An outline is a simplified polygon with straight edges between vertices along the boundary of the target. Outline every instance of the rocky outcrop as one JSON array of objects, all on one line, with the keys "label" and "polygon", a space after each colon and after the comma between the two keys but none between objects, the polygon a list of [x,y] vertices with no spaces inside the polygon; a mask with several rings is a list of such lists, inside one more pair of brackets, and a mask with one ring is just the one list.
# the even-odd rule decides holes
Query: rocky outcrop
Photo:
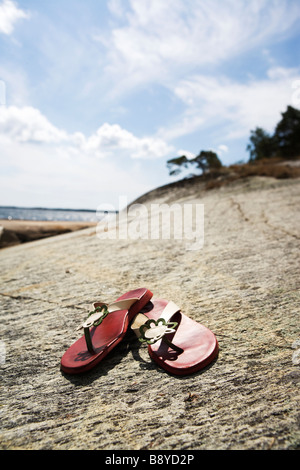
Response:
[{"label": "rocky outcrop", "polygon": [[[102,226],[49,238],[1,250],[1,316],[2,332],[0,344],[1,392],[1,449],[13,449],[186,450],[210,449],[233,450],[299,449],[299,381],[300,377],[299,344],[299,180],[277,180],[270,178],[252,178],[206,192],[199,187],[178,187],[168,191],[157,191],[155,198],[142,199],[147,210],[153,203],[204,204],[204,245],[196,250],[187,249],[187,241],[183,239],[154,239],[137,236],[147,220],[147,211],[143,211],[142,225],[130,218],[131,238],[120,237],[121,231],[105,231]],[[65,351],[78,337],[77,327],[97,300],[111,302],[128,289],[145,286],[151,289],[155,296],[173,300],[188,315],[211,329],[219,339],[220,351],[217,360],[201,372],[187,377],[173,377],[150,361],[147,351],[130,332],[115,350],[93,370],[81,376],[66,376],[60,370],[60,359]]]},{"label": "rocky outcrop", "polygon": [[67,222],[35,221],[11,220],[0,220],[0,248],[3,248],[45,238],[79,230],[96,225],[94,222]]}]

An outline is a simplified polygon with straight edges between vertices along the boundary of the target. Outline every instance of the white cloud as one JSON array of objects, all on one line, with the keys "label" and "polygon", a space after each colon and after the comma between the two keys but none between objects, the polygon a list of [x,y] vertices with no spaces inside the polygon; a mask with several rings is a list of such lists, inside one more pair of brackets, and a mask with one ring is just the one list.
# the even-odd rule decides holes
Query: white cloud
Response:
[{"label": "white cloud", "polygon": [[[76,195],[76,187],[82,188],[82,197],[90,193],[90,186],[114,194],[127,188],[141,193],[149,178],[153,177],[156,185],[165,164],[162,160],[176,155],[177,150],[169,143],[181,136],[204,137],[205,148],[212,146],[219,155],[228,158],[235,145],[230,139],[249,137],[250,129],[260,126],[270,130],[279,119],[280,114],[298,93],[292,86],[299,81],[300,69],[290,69],[277,66],[280,55],[273,51],[275,43],[292,36],[300,18],[299,0],[251,0],[244,2],[237,0],[152,0],[148,3],[137,0],[107,0],[111,17],[90,20],[90,14],[82,15],[78,24],[78,9],[70,20],[65,10],[59,21],[38,7],[32,26],[37,33],[23,38],[22,47],[10,57],[6,55],[0,67],[0,76],[5,82],[9,106],[0,108],[0,128],[1,160],[8,169],[1,181],[3,193],[10,184],[11,192],[20,191],[19,200],[31,189],[41,196],[50,189],[47,181],[50,177],[58,197],[66,188]],[[73,129],[77,118],[86,128],[93,125],[94,116],[107,116],[93,133],[67,131],[54,124],[36,108],[27,105],[41,100],[44,111],[50,105],[52,113],[66,113],[60,118]],[[12,0],[0,0],[0,33],[11,35],[18,21],[30,17]],[[244,83],[233,77],[236,69],[229,69],[236,57],[244,58],[240,62],[246,63],[250,50],[252,59],[259,50],[260,57],[259,70],[253,65],[251,72],[259,71],[260,78],[251,77]],[[130,126],[111,123],[112,109],[118,106],[120,110],[127,110]],[[160,130],[138,135],[132,126],[142,108],[144,124]],[[156,100],[148,117],[148,105],[153,95]],[[155,113],[160,91],[163,86],[164,94]],[[181,139],[180,148],[189,148],[190,143]],[[160,159],[153,167],[147,160]],[[263,79],[263,66],[270,68]],[[32,37],[39,37],[38,43],[32,45]],[[180,149],[177,154],[193,154]],[[22,60],[14,61],[23,52]],[[239,69],[240,76],[248,72]],[[12,178],[13,169],[18,171]],[[145,103],[141,91],[145,92]]]},{"label": "white cloud", "polygon": [[[213,0],[206,2],[197,0],[153,0],[149,3],[138,0],[130,0],[130,9],[122,19],[122,23],[111,31],[108,50],[108,60],[106,71],[109,77],[114,80],[114,93],[121,93],[133,89],[139,85],[146,85],[152,82],[169,85],[199,67],[218,65],[263,44],[264,48],[293,33],[300,19],[300,9],[298,0],[266,0],[243,2],[239,0],[229,0],[225,1]],[[109,3],[117,19],[120,15],[120,4],[115,0]]]},{"label": "white cloud", "polygon": [[277,68],[270,68],[265,79],[252,79],[244,84],[223,76],[218,77],[202,75],[197,75],[183,80],[175,87],[174,92],[186,106],[186,110],[178,122],[160,129],[159,134],[165,140],[190,134],[197,130],[217,128],[221,139],[231,139],[249,136],[250,130],[258,126],[273,132],[275,124],[280,120],[280,113],[285,111],[287,105],[292,104],[293,96],[293,84],[300,75],[300,69]]},{"label": "white cloud", "polygon": [[40,111],[32,107],[24,107],[20,108],[15,106],[0,107],[0,137],[3,140],[17,142],[28,142],[50,144],[60,143],[67,140],[67,135],[65,132],[58,129],[48,121],[46,117],[42,115]]},{"label": "white cloud", "polygon": [[227,154],[229,150],[228,146],[223,144],[220,144],[217,149],[217,154],[221,156],[224,154]]},{"label": "white cloud", "polygon": [[132,158],[145,158],[147,159],[164,157],[172,151],[173,147],[169,146],[161,139],[153,137],[145,137],[139,138],[135,136],[130,132],[122,128],[117,124],[112,125],[105,123],[98,129],[96,133],[84,140],[81,147],[88,152],[96,152],[101,156],[110,155],[117,152],[125,152]]},{"label": "white cloud", "polygon": [[118,210],[118,197],[126,195],[129,203],[140,195],[153,188],[155,184],[149,180],[145,171],[133,162],[128,172],[129,165],[125,168],[113,159],[107,159],[87,158],[85,154],[77,151],[71,154],[68,149],[61,147],[40,146],[32,143],[17,143],[13,142],[1,149],[0,197],[2,205],[17,205],[55,207],[84,208],[95,208],[102,203],[112,203]]},{"label": "white cloud", "polygon": [[19,8],[16,3],[11,0],[4,0],[0,5],[0,33],[8,35],[12,34],[16,23],[17,22],[22,19],[28,19],[30,15]]},{"label": "white cloud", "polygon": [[2,106],[0,110],[0,156],[1,160],[0,195],[2,204],[20,204],[20,200],[27,205],[53,205],[59,207],[97,207],[100,203],[109,202],[117,206],[119,195],[125,195],[129,202],[154,187],[153,177],[157,180],[157,175],[150,176],[145,169],[145,161],[165,156],[174,149],[160,139],[153,137],[137,137],[117,124],[113,125],[105,123],[94,134],[87,136],[80,132],[68,133],[56,127],[37,109],[30,107]]},{"label": "white cloud", "polygon": [[29,107],[4,106],[0,108],[0,141],[8,143],[41,144],[55,146],[59,147],[63,146],[65,151],[72,155],[77,152],[81,152],[89,156],[104,158],[112,155],[127,157],[134,159],[150,159],[164,157],[175,149],[160,138],[150,136],[142,137],[138,137],[117,124],[112,124],[105,123],[93,134],[87,137],[83,133],[79,132],[69,134],[50,123],[48,119],[36,108]]},{"label": "white cloud", "polygon": [[181,149],[177,151],[177,155],[179,156],[183,156],[183,155],[187,157],[188,160],[192,159],[196,157],[196,154],[189,151],[187,150]]},{"label": "white cloud", "polygon": [[124,2],[122,4],[122,0],[109,0],[108,3],[108,7],[110,11],[112,14],[113,15],[119,18],[121,18],[123,17],[125,13]]}]

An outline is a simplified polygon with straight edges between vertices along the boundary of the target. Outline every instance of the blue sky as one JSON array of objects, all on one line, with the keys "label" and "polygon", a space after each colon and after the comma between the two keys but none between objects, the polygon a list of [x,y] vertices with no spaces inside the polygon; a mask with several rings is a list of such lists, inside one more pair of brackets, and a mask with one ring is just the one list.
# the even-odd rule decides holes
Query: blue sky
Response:
[{"label": "blue sky", "polygon": [[118,209],[120,195],[129,202],[143,193],[174,180],[169,177],[166,163],[168,159],[184,153],[192,156],[203,150],[215,150],[225,165],[248,159],[246,149],[251,130],[259,126],[272,133],[288,104],[300,108],[300,0],[84,0],[18,0],[0,0],[0,205],[12,205],[94,209],[101,204],[110,204]]}]

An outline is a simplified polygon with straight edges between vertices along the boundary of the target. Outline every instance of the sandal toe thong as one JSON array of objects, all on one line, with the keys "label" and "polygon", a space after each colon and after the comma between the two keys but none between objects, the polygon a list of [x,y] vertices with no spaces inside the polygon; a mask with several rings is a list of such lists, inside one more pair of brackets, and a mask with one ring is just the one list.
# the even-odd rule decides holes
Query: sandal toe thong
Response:
[{"label": "sandal toe thong", "polygon": [[84,335],[75,342],[64,354],[61,359],[61,370],[66,373],[71,374],[76,374],[85,372],[96,366],[123,338],[133,317],[148,303],[153,294],[146,288],[140,288],[128,292],[120,297],[113,303],[109,305],[98,302],[94,304],[95,310],[89,314],[88,319],[78,328],[84,330]]},{"label": "sandal toe thong", "polygon": [[144,313],[139,313],[135,318],[131,326],[141,342],[147,343],[150,357],[165,370],[175,375],[188,375],[198,371],[204,368],[216,358],[219,349],[217,340],[214,334],[208,328],[185,315],[175,303],[161,299],[151,301],[152,307]]}]

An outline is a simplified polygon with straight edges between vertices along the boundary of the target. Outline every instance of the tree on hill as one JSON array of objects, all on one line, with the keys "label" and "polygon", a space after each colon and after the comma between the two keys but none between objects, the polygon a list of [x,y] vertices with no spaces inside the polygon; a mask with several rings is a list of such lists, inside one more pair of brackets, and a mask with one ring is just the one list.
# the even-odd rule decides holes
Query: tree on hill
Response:
[{"label": "tree on hill", "polygon": [[221,168],[222,164],[216,153],[212,151],[206,151],[202,150],[195,158],[189,159],[184,155],[171,159],[167,161],[167,166],[169,170],[169,174],[172,176],[179,174],[184,168],[195,167],[196,170],[200,170],[204,174],[214,169]]},{"label": "tree on hill", "polygon": [[171,159],[167,161],[167,166],[169,170],[169,175],[172,176],[179,175],[183,168],[188,168],[190,161],[185,155]]},{"label": "tree on hill", "polygon": [[282,119],[277,125],[273,135],[268,134],[264,129],[257,127],[256,129],[251,131],[250,142],[246,147],[250,154],[250,162],[266,158],[276,157],[275,156],[287,159],[290,158],[300,157],[300,111],[288,105],[286,112],[282,113]]},{"label": "tree on hill", "polygon": [[273,156],[275,149],[274,138],[267,133],[264,129],[257,127],[256,129],[251,131],[250,143],[246,146],[250,154],[250,161],[259,160],[265,158],[269,158]]},{"label": "tree on hill", "polygon": [[282,113],[282,117],[281,121],[277,125],[275,130],[274,139],[280,156],[284,158],[294,158],[300,156],[300,110],[296,109],[289,105],[286,112]]}]

